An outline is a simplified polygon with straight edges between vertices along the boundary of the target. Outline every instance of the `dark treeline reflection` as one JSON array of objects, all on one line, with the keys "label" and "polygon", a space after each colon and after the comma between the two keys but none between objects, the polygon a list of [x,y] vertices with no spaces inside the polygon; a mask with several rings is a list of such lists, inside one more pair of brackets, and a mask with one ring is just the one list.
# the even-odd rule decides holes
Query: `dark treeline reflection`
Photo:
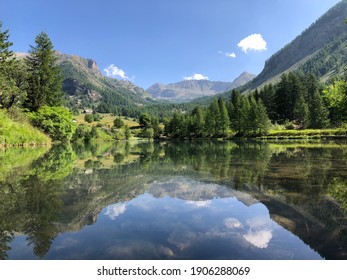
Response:
[{"label": "dark treeline reflection", "polygon": [[16,235],[24,235],[34,254],[39,258],[44,258],[49,251],[53,241],[59,233],[80,230],[86,225],[95,223],[101,210],[110,204],[128,201],[147,191],[147,187],[154,181],[161,181],[177,176],[187,177],[201,181],[220,184],[249,194],[268,207],[272,219],[299,237],[326,258],[347,258],[347,145],[340,143],[302,142],[277,142],[271,143],[252,141],[233,142],[229,141],[211,142],[203,141],[149,142],[134,143],[128,142],[76,144],[72,146],[54,146],[48,151],[44,149],[19,149],[0,151],[0,259],[6,259],[11,249],[11,243]]}]

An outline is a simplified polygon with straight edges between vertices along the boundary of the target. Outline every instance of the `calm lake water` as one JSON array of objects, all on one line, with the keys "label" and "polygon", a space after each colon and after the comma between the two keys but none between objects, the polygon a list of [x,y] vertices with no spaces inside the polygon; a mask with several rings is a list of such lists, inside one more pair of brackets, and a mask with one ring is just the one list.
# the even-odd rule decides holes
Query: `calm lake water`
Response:
[{"label": "calm lake water", "polygon": [[185,142],[135,143],[130,142],[82,144],[25,149],[0,150],[0,259],[214,259],[347,259],[347,142],[209,142],[205,141]]}]

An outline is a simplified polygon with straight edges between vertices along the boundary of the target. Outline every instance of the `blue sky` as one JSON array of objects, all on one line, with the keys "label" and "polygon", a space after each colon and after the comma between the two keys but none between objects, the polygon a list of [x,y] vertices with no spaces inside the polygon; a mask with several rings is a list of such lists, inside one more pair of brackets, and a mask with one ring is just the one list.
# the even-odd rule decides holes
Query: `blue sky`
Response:
[{"label": "blue sky", "polygon": [[266,59],[291,41],[325,12],[340,0],[92,0],[62,0],[58,1],[42,0],[0,0],[0,19],[3,23],[3,29],[10,29],[10,40],[14,43],[13,50],[19,52],[27,52],[38,34],[43,31],[48,34],[57,50],[66,53],[94,59],[103,73],[118,78],[128,79],[145,89],[156,82],[167,83],[176,82],[186,79],[207,79],[215,81],[231,81],[244,71],[259,74],[263,67]]}]

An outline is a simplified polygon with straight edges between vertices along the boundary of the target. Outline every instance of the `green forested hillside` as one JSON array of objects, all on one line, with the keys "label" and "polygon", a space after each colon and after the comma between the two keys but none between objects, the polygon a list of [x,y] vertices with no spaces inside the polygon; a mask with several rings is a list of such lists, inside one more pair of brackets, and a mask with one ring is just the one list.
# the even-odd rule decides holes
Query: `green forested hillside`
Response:
[{"label": "green forested hillside", "polygon": [[126,115],[133,114],[139,107],[152,103],[152,101],[147,93],[141,88],[128,81],[119,80],[103,76],[99,70],[95,61],[77,56],[68,55],[57,52],[58,60],[58,64],[62,71],[64,77],[63,84],[63,91],[67,93],[70,106],[79,109],[92,108],[100,112],[107,112]]},{"label": "green forested hillside", "polygon": [[343,0],[332,8],[290,43],[272,56],[266,62],[263,71],[250,83],[248,84],[248,88],[254,89],[270,82],[275,83],[279,81],[282,73],[292,71],[301,70],[307,73],[312,73],[325,80],[336,75],[341,74],[346,62],[346,49],[347,27],[344,21],[347,17],[347,0]]}]

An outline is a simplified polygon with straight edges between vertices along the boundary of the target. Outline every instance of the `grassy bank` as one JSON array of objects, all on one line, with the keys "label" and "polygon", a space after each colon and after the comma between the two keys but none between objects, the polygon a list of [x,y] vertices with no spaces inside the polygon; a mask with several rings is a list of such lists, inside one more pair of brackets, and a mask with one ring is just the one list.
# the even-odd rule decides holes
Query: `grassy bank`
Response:
[{"label": "grassy bank", "polygon": [[259,137],[262,139],[311,139],[318,138],[316,139],[325,138],[330,138],[328,137],[335,138],[347,138],[347,129],[345,128],[340,128],[336,129],[315,129],[293,130],[270,130],[270,132],[265,136]]},{"label": "grassy bank", "polygon": [[17,116],[17,121],[9,117],[8,113],[4,110],[0,110],[0,147],[13,146],[23,146],[42,145],[51,143],[51,139],[46,135],[39,130],[33,127],[22,113],[20,116]]},{"label": "grassy bank", "polygon": [[[139,123],[135,119],[129,118],[124,117],[114,116],[110,114],[104,114],[98,113],[99,119],[95,121],[87,122],[85,119],[86,114],[80,114],[74,117],[76,123],[78,127],[83,126],[84,134],[93,134],[90,138],[96,140],[109,141],[120,140],[125,139],[125,126],[128,126],[131,130],[131,138],[136,139],[141,130],[139,128]],[[124,126],[120,128],[114,128],[114,121],[117,117],[123,122]],[[91,133],[91,128],[95,129],[93,133]]]}]

